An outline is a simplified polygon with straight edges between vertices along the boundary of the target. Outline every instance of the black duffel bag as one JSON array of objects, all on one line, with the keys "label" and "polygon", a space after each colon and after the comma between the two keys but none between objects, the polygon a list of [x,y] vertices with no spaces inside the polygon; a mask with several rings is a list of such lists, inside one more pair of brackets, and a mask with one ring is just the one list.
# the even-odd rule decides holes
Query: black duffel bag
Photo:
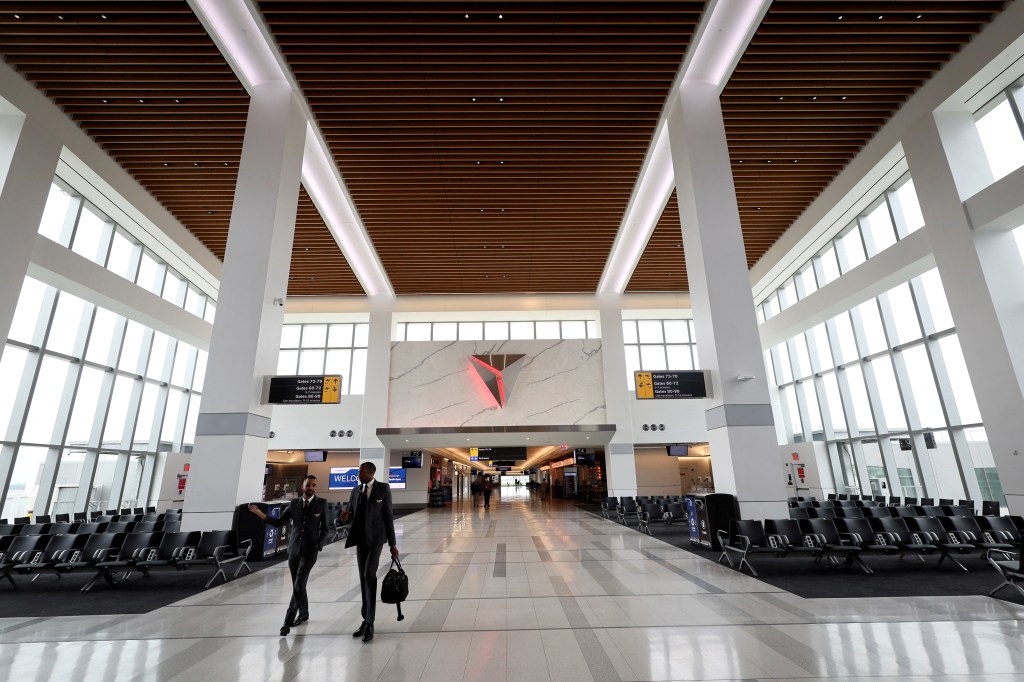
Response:
[{"label": "black duffel bag", "polygon": [[400,621],[404,619],[401,609],[401,603],[407,598],[409,591],[409,586],[408,577],[397,558],[392,560],[390,569],[383,579],[381,590],[381,601],[385,603],[397,605],[398,615],[397,620]]}]

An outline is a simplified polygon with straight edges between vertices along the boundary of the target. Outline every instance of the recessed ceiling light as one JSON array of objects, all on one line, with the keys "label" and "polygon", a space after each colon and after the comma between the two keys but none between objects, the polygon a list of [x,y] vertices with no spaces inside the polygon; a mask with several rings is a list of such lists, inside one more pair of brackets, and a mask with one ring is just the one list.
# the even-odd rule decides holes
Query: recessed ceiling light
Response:
[{"label": "recessed ceiling light", "polygon": [[63,21],[65,19],[64,15],[58,15],[57,17],[58,19]]},{"label": "recessed ceiling light", "polygon": [[502,98],[499,98],[499,102],[503,102],[504,100],[503,96]]},{"label": "recessed ceiling light", "polygon": [[481,208],[480,210],[479,208],[479,212],[485,212],[485,209]]},{"label": "recessed ceiling light", "polygon": [[505,162],[503,161],[499,161],[499,162],[500,165],[504,165]]},{"label": "recessed ceiling light", "polygon": [[923,15],[919,14],[917,15],[916,15],[915,19],[921,19]]},{"label": "recessed ceiling light", "polygon": [[756,207],[756,209],[754,210],[760,211],[761,209],[761,207]]},{"label": "recessed ceiling light", "polygon": [[476,102],[478,100],[474,97],[472,98],[471,99],[472,102]]},{"label": "recessed ceiling light", "polygon": [[139,98],[138,101],[140,103],[146,103],[147,100],[143,98]]},{"label": "recessed ceiling light", "polygon": [[178,103],[178,104],[182,103],[182,100],[178,98],[176,98],[175,100],[174,98],[174,103]]},{"label": "recessed ceiling light", "polygon": [[817,100],[817,96],[812,96],[811,99],[813,101]]},{"label": "recessed ceiling light", "polygon": [[795,163],[798,163],[798,159],[795,159],[791,162]]},{"label": "recessed ceiling light", "polygon": [[837,20],[841,21],[843,19],[843,15],[838,15],[837,18]]},{"label": "recessed ceiling light", "polygon": [[213,210],[209,210],[207,211],[208,215],[213,215],[217,212]]},{"label": "recessed ceiling light", "polygon": [[504,212],[507,210],[503,208],[499,210],[501,211],[499,212]]},{"label": "recessed ceiling light", "polygon": [[17,14],[15,14],[13,15],[15,19],[19,20],[22,18],[21,15]]},{"label": "recessed ceiling light", "polygon": [[772,160],[768,159],[770,160],[766,160],[767,165],[772,163]]},{"label": "recessed ceiling light", "polygon": [[105,19],[104,20],[108,19],[108,16],[105,14],[101,14],[101,19]]},{"label": "recessed ceiling light", "polygon": [[193,162],[192,165],[195,166],[199,166],[199,163],[197,162]]},{"label": "recessed ceiling light", "polygon": [[779,96],[777,99],[780,101],[782,101],[784,100],[784,96]]},{"label": "recessed ceiling light", "polygon": [[226,167],[230,166],[230,163],[228,162],[223,162],[223,165]]},{"label": "recessed ceiling light", "polygon": [[105,104],[109,104],[110,102],[110,100],[106,98],[105,98],[100,101]]},{"label": "recessed ceiling light", "polygon": [[167,167],[171,165],[170,164],[169,162],[165,162],[164,161],[163,166]]},{"label": "recessed ceiling light", "polygon": [[476,160],[476,165],[481,165],[482,162],[478,160],[477,162]]},{"label": "recessed ceiling light", "polygon": [[469,14],[465,14],[464,16],[467,20],[468,19],[470,15]]},{"label": "recessed ceiling light", "polygon": [[499,20],[503,19],[503,15],[499,14],[498,17]]},{"label": "recessed ceiling light", "polygon": [[737,163],[740,164],[744,163],[744,160],[740,159],[742,160],[738,160]]},{"label": "recessed ceiling light", "polygon": [[884,15],[878,15],[877,20],[882,20],[884,17]]},{"label": "recessed ceiling light", "polygon": [[847,96],[841,96],[841,98],[840,99],[844,101],[847,99]]}]

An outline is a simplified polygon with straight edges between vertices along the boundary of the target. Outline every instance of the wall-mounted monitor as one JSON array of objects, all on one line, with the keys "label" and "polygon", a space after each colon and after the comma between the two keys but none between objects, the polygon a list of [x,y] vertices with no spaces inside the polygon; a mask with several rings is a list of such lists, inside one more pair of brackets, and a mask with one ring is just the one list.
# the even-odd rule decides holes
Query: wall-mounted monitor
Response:
[{"label": "wall-mounted monitor", "polygon": [[321,463],[326,461],[326,451],[320,450],[315,451],[304,451],[304,461],[308,463]]},{"label": "wall-mounted monitor", "polygon": [[674,457],[684,457],[689,456],[689,445],[669,445],[667,448],[667,455]]},{"label": "wall-mounted monitor", "polygon": [[595,466],[596,462],[595,453],[588,453],[584,451],[577,450],[575,456],[576,465],[587,466]]},{"label": "wall-mounted monitor", "polygon": [[419,455],[413,455],[409,456],[402,456],[402,468],[406,469],[411,468],[422,468],[422,457]]}]

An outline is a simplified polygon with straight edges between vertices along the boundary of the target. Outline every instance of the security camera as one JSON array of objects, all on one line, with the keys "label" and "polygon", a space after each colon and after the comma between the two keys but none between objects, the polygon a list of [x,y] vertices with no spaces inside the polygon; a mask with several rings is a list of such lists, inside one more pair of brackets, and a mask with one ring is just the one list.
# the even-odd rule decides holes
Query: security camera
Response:
[{"label": "security camera", "polygon": [[283,307],[285,302],[284,298],[280,297],[273,299],[274,304],[279,307]]}]

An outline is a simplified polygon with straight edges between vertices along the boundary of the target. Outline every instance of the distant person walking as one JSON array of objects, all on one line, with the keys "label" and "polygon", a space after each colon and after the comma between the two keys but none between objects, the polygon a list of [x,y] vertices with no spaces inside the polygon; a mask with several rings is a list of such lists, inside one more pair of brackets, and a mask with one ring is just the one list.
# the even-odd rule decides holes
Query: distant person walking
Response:
[{"label": "distant person walking", "polygon": [[480,486],[476,480],[472,480],[470,488],[471,488],[472,503],[474,507],[477,506],[480,492]]},{"label": "distant person walking", "polygon": [[483,488],[484,506],[485,508],[489,508],[490,504],[490,499],[492,491],[492,482],[490,477],[485,477],[482,488]]}]

